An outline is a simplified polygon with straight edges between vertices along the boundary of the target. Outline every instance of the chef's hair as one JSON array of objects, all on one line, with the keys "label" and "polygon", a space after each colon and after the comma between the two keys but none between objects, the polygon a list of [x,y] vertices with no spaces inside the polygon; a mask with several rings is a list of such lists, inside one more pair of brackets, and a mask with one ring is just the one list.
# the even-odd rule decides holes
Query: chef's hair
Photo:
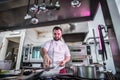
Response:
[{"label": "chef's hair", "polygon": [[58,27],[60,26],[56,26],[53,28],[53,32],[55,30],[61,30],[62,33],[62,28]]}]

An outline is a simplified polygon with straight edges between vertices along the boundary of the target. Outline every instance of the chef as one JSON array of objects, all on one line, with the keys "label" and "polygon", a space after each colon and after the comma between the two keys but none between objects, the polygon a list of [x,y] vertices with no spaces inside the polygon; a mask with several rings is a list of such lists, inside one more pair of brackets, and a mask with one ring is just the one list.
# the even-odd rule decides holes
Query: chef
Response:
[{"label": "chef", "polygon": [[59,73],[66,73],[65,66],[66,63],[70,61],[70,55],[71,57],[70,52],[68,46],[63,42],[61,41],[62,33],[62,29],[59,27],[57,26],[53,28],[53,39],[46,42],[45,43],[42,49],[43,57],[43,64],[44,68],[50,67],[54,67],[57,66],[62,67]]}]

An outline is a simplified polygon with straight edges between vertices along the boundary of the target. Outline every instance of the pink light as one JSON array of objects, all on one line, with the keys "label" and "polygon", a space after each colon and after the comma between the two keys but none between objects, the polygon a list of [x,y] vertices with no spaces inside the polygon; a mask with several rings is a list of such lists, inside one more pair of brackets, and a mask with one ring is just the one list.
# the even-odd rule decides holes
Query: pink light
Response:
[{"label": "pink light", "polygon": [[73,11],[75,11],[74,15],[73,13],[74,17],[82,16],[82,17],[86,16],[90,16],[90,10],[86,8],[80,9],[81,8],[77,8]]},{"label": "pink light", "polygon": [[98,25],[98,31],[99,43],[100,50],[102,50],[102,44],[100,38],[99,27]]},{"label": "pink light", "polygon": [[90,11],[88,10],[82,10],[81,12],[81,16],[90,16]]}]

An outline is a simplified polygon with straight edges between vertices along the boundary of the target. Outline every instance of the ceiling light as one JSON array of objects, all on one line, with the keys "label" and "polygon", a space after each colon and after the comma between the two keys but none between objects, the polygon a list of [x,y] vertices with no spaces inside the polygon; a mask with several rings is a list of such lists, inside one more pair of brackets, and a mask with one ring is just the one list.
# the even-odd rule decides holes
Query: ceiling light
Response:
[{"label": "ceiling light", "polygon": [[30,0],[28,0],[27,11],[25,16],[24,17],[25,21],[26,20],[31,18],[31,15],[29,15],[29,12]]},{"label": "ceiling light", "polygon": [[24,18],[26,20],[31,18],[31,15],[27,14],[26,15]]},{"label": "ceiling light", "polygon": [[48,11],[46,7],[46,5],[47,4],[43,3],[39,6],[39,10],[44,12]]},{"label": "ceiling light", "polygon": [[37,17],[33,17],[31,20],[32,25],[33,24],[37,24],[39,21]]},{"label": "ceiling light", "polygon": [[55,7],[51,1],[46,7],[48,10],[51,10],[55,8]]},{"label": "ceiling light", "polygon": [[[28,3],[27,10],[26,14],[24,18],[26,20],[32,18],[31,21],[32,24],[37,24],[39,21],[37,17],[35,16],[37,15],[41,12],[45,12],[49,10],[54,10],[52,9],[59,10],[60,9],[60,5],[58,0],[54,3],[56,4],[53,4],[52,0],[49,0],[49,3],[46,3],[46,0],[42,0],[42,4],[41,2],[40,4],[41,1],[39,0],[34,0],[34,3],[32,7],[30,7],[31,3],[31,0],[28,0]],[[29,15],[29,11],[31,14],[32,15]],[[34,17],[31,16],[35,15],[34,16]]]},{"label": "ceiling light", "polygon": [[71,0],[71,5],[74,7],[80,7],[81,3],[79,0],[73,0],[72,2]]},{"label": "ceiling light", "polygon": [[52,9],[59,10],[60,8],[59,0],[58,2],[57,0],[55,4],[53,4],[52,0],[50,0],[49,4],[47,5],[46,6],[47,9],[50,10],[54,10]]},{"label": "ceiling light", "polygon": [[31,21],[32,24],[36,24],[40,21],[36,18],[32,18]]},{"label": "ceiling light", "polygon": [[38,9],[38,5],[32,5],[34,6],[30,8],[30,11],[34,13],[36,13],[36,12]]},{"label": "ceiling light", "polygon": [[60,9],[60,5],[58,0],[55,5],[57,11],[58,10]]}]

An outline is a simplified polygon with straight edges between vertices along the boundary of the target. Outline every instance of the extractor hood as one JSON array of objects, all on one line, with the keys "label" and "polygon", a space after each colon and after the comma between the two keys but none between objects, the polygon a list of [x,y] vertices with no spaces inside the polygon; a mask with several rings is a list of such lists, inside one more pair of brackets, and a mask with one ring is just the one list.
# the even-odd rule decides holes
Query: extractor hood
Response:
[{"label": "extractor hood", "polygon": [[80,33],[75,33],[63,34],[63,38],[65,42],[83,42],[87,34],[87,33],[82,32]]},{"label": "extractor hood", "polygon": [[69,31],[63,34],[63,38],[65,41],[66,42],[83,42],[89,30],[88,27],[88,23],[87,22],[84,22],[80,23],[71,23],[69,29],[70,27]]}]

